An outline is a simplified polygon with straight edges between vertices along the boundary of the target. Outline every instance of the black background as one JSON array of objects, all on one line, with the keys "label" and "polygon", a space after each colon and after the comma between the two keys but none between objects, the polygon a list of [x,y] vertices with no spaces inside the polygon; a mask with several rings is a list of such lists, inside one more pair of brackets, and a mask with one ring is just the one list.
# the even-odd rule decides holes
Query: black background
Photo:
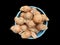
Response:
[{"label": "black background", "polygon": [[[1,17],[1,25],[0,26],[1,26],[1,29],[0,29],[0,35],[1,37],[0,37],[0,41],[3,42],[2,44],[4,44],[5,41],[5,44],[15,44],[18,45],[18,44],[22,44],[22,45],[25,44],[25,45],[28,45],[31,44],[32,45],[33,44],[33,45],[36,44],[36,45],[41,45],[42,44],[43,45],[44,44],[45,45],[45,44],[50,44],[53,43],[54,40],[57,40],[54,38],[56,34],[55,33],[56,33],[56,24],[55,24],[56,23],[56,15],[55,15],[53,10],[55,9],[53,7],[54,7],[54,5],[52,1],[48,1],[48,0],[36,0],[36,1],[35,0],[14,0],[14,1],[6,1],[4,4],[2,4],[3,5],[3,9],[2,12],[4,12],[4,13],[2,13],[2,16],[0,16]],[[50,20],[48,25],[49,28],[48,29],[43,36],[35,40],[24,40],[20,38],[20,36],[19,35],[12,32],[10,29],[11,26],[14,25],[14,20],[13,20],[19,10],[19,9],[21,6],[24,6],[24,5],[29,5],[29,6],[36,6],[42,9],[47,15],[49,17]],[[53,7],[52,6],[53,6]]]}]

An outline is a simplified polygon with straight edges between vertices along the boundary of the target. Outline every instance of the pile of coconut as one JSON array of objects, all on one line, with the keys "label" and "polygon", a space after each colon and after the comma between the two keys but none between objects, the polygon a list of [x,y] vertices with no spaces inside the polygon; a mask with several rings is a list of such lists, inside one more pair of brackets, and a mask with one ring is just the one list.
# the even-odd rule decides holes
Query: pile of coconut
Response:
[{"label": "pile of coconut", "polygon": [[31,8],[30,6],[23,6],[20,8],[21,14],[20,13],[19,17],[14,17],[14,22],[15,20],[16,25],[11,26],[11,28],[10,28],[14,33],[18,33],[22,38],[27,39],[31,37],[35,39],[37,38],[37,33],[38,33],[42,30],[47,30],[48,28],[44,23],[45,21],[49,21],[49,18],[45,15],[43,14],[35,8]]}]

